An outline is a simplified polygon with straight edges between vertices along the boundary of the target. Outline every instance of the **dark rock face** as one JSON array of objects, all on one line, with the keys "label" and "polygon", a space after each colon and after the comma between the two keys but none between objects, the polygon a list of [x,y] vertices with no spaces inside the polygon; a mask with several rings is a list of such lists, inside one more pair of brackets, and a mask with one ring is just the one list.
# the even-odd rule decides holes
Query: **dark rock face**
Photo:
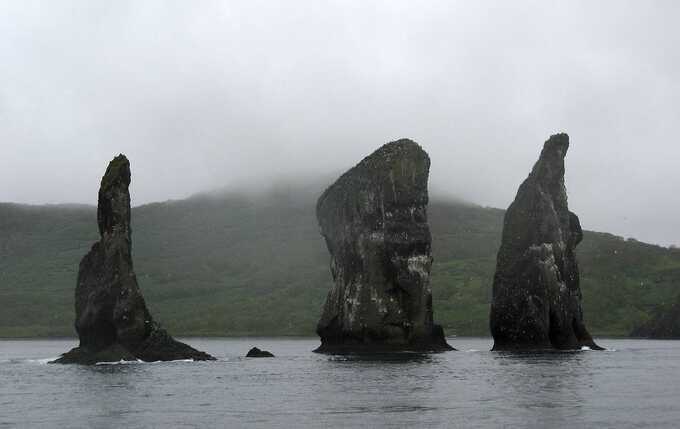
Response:
[{"label": "dark rock face", "polygon": [[267,357],[275,357],[271,352],[264,350],[262,350],[256,347],[254,347],[250,349],[246,355],[246,357],[260,358]]},{"label": "dark rock face", "polygon": [[669,308],[661,309],[647,322],[633,329],[630,336],[640,338],[665,339],[680,339],[680,296],[679,300],[672,304]]},{"label": "dark rock face", "polygon": [[317,218],[331,258],[330,266],[334,284],[327,297],[317,329],[322,345],[315,351],[325,353],[343,353],[399,351],[440,351],[452,349],[446,342],[442,328],[433,323],[430,269],[432,264],[430,231],[427,221],[429,158],[419,145],[409,140],[399,140],[385,145],[344,174],[322,194],[317,203]]},{"label": "dark rock face", "polygon": [[154,321],[147,308],[137,282],[133,267],[131,251],[130,204],[129,186],[131,179],[130,166],[126,156],[120,155],[111,161],[102,180],[99,192],[97,217],[101,238],[80,262],[75,298],[76,321],[75,326],[81,345],[58,358],[54,363],[69,363],[92,364],[103,361],[138,360],[148,361],[189,359],[200,360],[213,360],[213,357],[175,340]]},{"label": "dark rock face", "polygon": [[540,157],[529,176],[520,187],[515,199],[506,212],[501,247],[498,254],[491,309],[490,326],[494,341],[494,350],[579,349],[584,346],[599,350],[585,327],[582,313],[578,266],[574,250],[583,237],[578,217],[568,210],[567,197],[564,181],[564,159],[569,146],[569,137],[565,134],[552,135],[545,144]]}]

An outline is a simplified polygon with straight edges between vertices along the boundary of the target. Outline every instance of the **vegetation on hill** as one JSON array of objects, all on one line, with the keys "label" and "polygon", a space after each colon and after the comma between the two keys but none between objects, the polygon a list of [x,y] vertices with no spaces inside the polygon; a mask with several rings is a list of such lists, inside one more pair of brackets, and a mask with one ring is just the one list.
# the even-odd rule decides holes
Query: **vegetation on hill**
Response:
[{"label": "vegetation on hill", "polygon": [[[331,284],[327,253],[314,216],[316,193],[286,188],[253,197],[232,193],[197,196],[184,200],[150,204],[132,209],[133,253],[139,284],[155,318],[176,335],[312,335],[327,291]],[[73,336],[74,294],[78,262],[97,239],[96,208],[88,206],[31,206],[0,203],[0,336]],[[603,233],[587,232],[577,251],[581,266],[585,319],[594,335],[625,335],[665,305],[670,305],[680,290],[680,251],[656,246]],[[503,210],[434,199],[429,208],[435,262],[432,279],[435,319],[444,325],[448,335],[488,335],[488,314],[492,280],[502,227]]]}]

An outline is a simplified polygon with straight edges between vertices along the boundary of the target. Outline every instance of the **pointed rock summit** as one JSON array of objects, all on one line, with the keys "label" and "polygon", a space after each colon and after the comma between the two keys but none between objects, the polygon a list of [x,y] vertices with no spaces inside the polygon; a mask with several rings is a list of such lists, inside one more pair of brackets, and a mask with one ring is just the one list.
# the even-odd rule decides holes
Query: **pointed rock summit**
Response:
[{"label": "pointed rock summit", "polygon": [[494,341],[494,350],[579,349],[585,346],[594,349],[599,349],[586,329],[583,318],[578,266],[574,251],[583,236],[578,217],[568,209],[566,189],[564,183],[564,161],[569,145],[568,134],[555,134],[546,141],[539,159],[529,176],[521,185],[515,199],[505,214],[502,243],[498,253],[491,309],[490,326]]},{"label": "pointed rock summit", "polygon": [[124,360],[163,361],[184,359],[203,360],[215,360],[211,356],[175,340],[154,321],[147,308],[136,279],[131,256],[130,199],[129,188],[131,177],[129,160],[123,155],[119,155],[111,161],[101,182],[98,200],[97,220],[101,237],[82,260],[80,264],[75,296],[76,320],[75,327],[81,343],[78,347],[62,355],[55,363],[71,363],[90,364]]},{"label": "pointed rock summit", "polygon": [[331,258],[330,267],[334,284],[327,297],[317,329],[322,345],[315,351],[323,353],[351,353],[401,351],[440,351],[453,349],[446,343],[442,327],[433,323],[432,296],[430,284],[431,252],[431,238],[427,218],[428,193],[427,188],[430,160],[426,152],[415,142],[405,139],[386,144],[344,174],[322,194],[317,203],[317,218]]}]

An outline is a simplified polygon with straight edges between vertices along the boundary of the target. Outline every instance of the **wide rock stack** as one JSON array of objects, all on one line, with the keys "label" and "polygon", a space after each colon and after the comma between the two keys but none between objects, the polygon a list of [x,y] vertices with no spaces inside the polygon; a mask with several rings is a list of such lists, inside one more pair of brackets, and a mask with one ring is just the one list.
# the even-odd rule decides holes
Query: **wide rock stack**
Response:
[{"label": "wide rock stack", "polygon": [[583,235],[578,217],[568,209],[566,189],[564,183],[564,159],[569,146],[568,134],[555,134],[545,143],[539,159],[529,176],[521,185],[515,199],[505,214],[502,243],[498,254],[491,309],[490,326],[494,341],[494,350],[580,349],[585,346],[594,349],[599,349],[585,327],[582,309],[578,266],[574,251],[582,239]]},{"label": "wide rock stack", "polygon": [[430,161],[426,152],[415,142],[405,139],[386,144],[344,174],[322,194],[317,203],[317,218],[331,258],[330,266],[334,284],[327,297],[317,329],[322,345],[315,351],[325,353],[350,353],[404,351],[440,351],[453,349],[446,343],[442,327],[433,324],[432,295],[430,286],[431,250],[431,238],[427,218],[428,193],[427,189]]},{"label": "wide rock stack", "polygon": [[211,356],[175,340],[154,321],[147,308],[134,272],[131,253],[130,202],[129,186],[131,181],[130,164],[125,155],[119,155],[111,161],[102,180],[99,192],[97,218],[101,238],[80,262],[75,298],[76,321],[75,326],[81,343],[78,347],[62,355],[55,363],[72,363],[89,364],[125,360],[162,361],[186,359],[201,360],[215,360]]}]

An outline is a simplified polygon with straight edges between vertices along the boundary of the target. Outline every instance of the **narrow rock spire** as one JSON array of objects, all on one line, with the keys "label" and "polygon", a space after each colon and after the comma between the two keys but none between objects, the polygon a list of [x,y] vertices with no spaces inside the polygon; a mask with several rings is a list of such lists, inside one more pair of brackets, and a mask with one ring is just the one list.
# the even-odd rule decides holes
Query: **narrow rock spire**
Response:
[{"label": "narrow rock spire", "polygon": [[502,242],[498,255],[490,317],[490,326],[494,341],[494,350],[519,349],[579,349],[585,346],[595,349],[599,349],[585,327],[581,303],[581,295],[578,265],[574,251],[583,238],[579,218],[568,209],[567,195],[564,183],[564,159],[570,146],[568,134],[555,134],[546,141],[540,156],[528,178],[521,185],[515,199],[505,214]]},{"label": "narrow rock spire", "polygon": [[80,263],[75,296],[76,326],[81,345],[58,358],[54,363],[71,363],[92,364],[103,361],[134,360],[138,359],[146,361],[189,359],[200,360],[214,360],[212,356],[196,350],[185,344],[176,341],[154,321],[147,308],[136,279],[131,255],[130,200],[129,188],[131,177],[129,160],[123,155],[119,155],[111,161],[102,179],[99,194],[97,215],[100,237]]}]

